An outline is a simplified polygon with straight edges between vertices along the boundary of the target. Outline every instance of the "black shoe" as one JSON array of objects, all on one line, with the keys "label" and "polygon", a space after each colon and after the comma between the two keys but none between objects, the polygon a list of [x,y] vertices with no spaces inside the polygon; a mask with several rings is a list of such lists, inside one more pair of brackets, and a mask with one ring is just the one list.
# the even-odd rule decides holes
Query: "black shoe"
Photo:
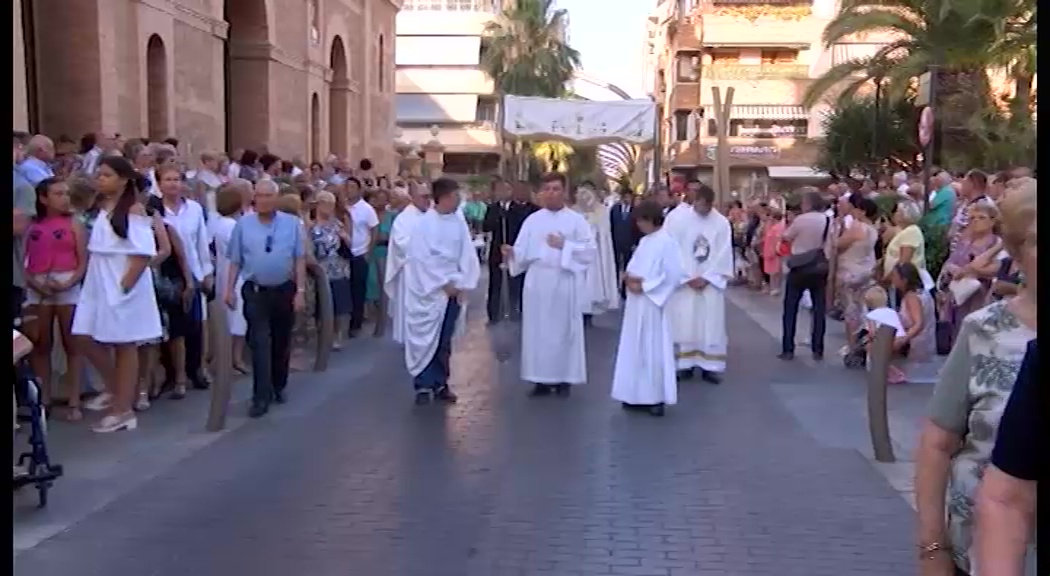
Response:
[{"label": "black shoe", "polygon": [[286,401],[286,396],[284,390],[280,391],[274,391],[274,402],[277,404],[284,404]]},{"label": "black shoe", "polygon": [[663,417],[665,414],[665,408],[663,403],[649,406],[647,409],[648,414],[655,417]]},{"label": "black shoe", "polygon": [[571,395],[571,385],[565,383],[561,383],[563,384],[558,384],[555,388],[556,395],[560,397],[566,398]]},{"label": "black shoe", "polygon": [[693,369],[685,369],[683,370],[678,370],[676,373],[676,380],[690,380],[693,376]]},{"label": "black shoe", "polygon": [[352,339],[357,337],[359,332],[359,329],[350,329],[347,333],[347,337],[348,339]]},{"label": "black shoe", "polygon": [[625,402],[622,402],[621,405],[622,409],[629,411],[633,411],[638,409],[638,406],[636,405]]},{"label": "black shoe", "polygon": [[718,373],[710,371],[702,371],[701,378],[708,383],[716,385],[721,384],[722,380],[722,376]]},{"label": "black shoe", "polygon": [[249,410],[249,418],[259,418],[267,414],[269,409],[268,404],[262,403],[252,403],[252,404]]},{"label": "black shoe", "polygon": [[431,392],[428,390],[418,390],[415,395],[415,403],[417,406],[426,405],[431,402]]},{"label": "black shoe", "polygon": [[448,386],[443,386],[434,392],[434,396],[435,400],[449,404],[454,404],[458,401],[458,397],[450,390]]},{"label": "black shoe", "polygon": [[780,360],[789,361],[793,360],[795,356],[793,352],[783,352],[776,357],[780,359]]},{"label": "black shoe", "polygon": [[198,376],[198,377],[191,379],[191,384],[193,389],[198,390],[209,390],[211,383],[207,379]]},{"label": "black shoe", "polygon": [[824,356],[823,352],[814,352],[812,358],[813,356],[813,360],[819,362],[823,361]]},{"label": "black shoe", "polygon": [[585,327],[589,327],[593,326],[593,315],[587,314],[586,313],[583,317],[584,325]]},{"label": "black shoe", "polygon": [[528,395],[531,397],[550,396],[553,387],[551,385],[541,384],[535,384],[533,388]]}]

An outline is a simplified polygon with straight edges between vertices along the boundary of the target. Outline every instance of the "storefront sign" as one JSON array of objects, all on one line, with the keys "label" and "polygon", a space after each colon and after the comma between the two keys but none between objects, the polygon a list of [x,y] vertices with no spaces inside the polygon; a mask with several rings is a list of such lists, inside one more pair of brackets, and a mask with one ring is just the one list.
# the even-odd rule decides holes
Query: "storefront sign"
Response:
[{"label": "storefront sign", "polygon": [[775,125],[763,127],[755,126],[739,126],[737,129],[737,135],[741,137],[760,138],[779,138],[806,137],[808,128],[806,124],[786,124],[784,125]]},{"label": "storefront sign", "polygon": [[[732,145],[728,147],[729,149],[729,156],[732,158],[755,159],[766,159],[778,157],[780,152],[779,148],[775,146],[759,145]],[[717,157],[717,145],[709,145],[705,147],[705,155],[708,160],[714,162]]]}]

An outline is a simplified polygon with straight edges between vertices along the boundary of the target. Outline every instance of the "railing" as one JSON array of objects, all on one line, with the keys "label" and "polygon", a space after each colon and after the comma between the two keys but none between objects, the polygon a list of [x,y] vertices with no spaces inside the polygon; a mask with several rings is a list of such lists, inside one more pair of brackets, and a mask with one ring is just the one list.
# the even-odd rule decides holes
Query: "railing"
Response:
[{"label": "railing", "polygon": [[[232,393],[233,376],[232,371],[232,340],[227,327],[227,310],[222,299],[216,298],[209,304],[208,325],[213,365],[211,369],[214,378],[206,429],[211,432],[221,431],[224,427]],[[321,372],[327,369],[334,337],[334,313],[329,281],[324,269],[311,261],[307,266],[307,273],[313,281],[316,297],[317,328],[315,356],[313,366],[313,372]]]},{"label": "railing", "polygon": [[701,70],[702,77],[713,80],[761,80],[784,79],[798,79],[809,78],[809,66],[802,64],[763,64],[757,65],[723,64],[705,66]]}]

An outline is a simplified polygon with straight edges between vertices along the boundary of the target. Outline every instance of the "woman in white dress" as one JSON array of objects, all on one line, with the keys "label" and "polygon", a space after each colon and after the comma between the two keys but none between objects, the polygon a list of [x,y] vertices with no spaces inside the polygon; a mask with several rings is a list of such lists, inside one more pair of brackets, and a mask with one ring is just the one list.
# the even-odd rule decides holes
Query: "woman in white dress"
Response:
[{"label": "woman in white dress", "polygon": [[[243,203],[241,188],[231,185],[223,185],[216,194],[216,206],[217,212],[209,222],[210,233],[214,240],[216,257],[216,286],[226,287],[229,271],[229,261],[227,257],[227,249],[238,218],[241,216]],[[247,326],[243,310],[243,299],[238,297],[234,309],[227,309],[227,327],[232,339],[232,350],[233,368],[243,374],[247,374],[248,370],[244,363],[244,349]],[[244,279],[238,278],[235,288],[235,293],[240,294]]]},{"label": "woman in white dress", "polygon": [[157,252],[152,221],[136,198],[145,180],[124,157],[107,156],[101,159],[97,178],[100,197],[100,211],[88,243],[89,261],[72,326],[73,334],[86,336],[104,347],[112,349],[115,364],[114,377],[106,383],[107,391],[104,399],[95,405],[108,406],[108,414],[92,428],[98,433],[137,428],[137,421],[133,408],[138,382],[138,356],[137,343],[161,338],[163,333],[151,274],[147,273],[150,260]]}]

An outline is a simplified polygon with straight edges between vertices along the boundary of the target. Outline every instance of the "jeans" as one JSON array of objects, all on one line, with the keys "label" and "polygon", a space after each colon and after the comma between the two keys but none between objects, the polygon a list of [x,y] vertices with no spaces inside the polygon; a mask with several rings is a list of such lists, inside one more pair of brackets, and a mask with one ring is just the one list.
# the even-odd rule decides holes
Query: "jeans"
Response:
[{"label": "jeans", "polygon": [[416,391],[431,390],[439,390],[447,386],[450,375],[450,361],[452,349],[452,339],[460,311],[461,305],[458,300],[450,299],[447,305],[441,327],[438,336],[439,342],[433,357],[424,369],[412,380]]},{"label": "jeans", "polygon": [[276,393],[282,392],[287,385],[291,348],[291,334],[294,322],[294,299],[297,287],[290,281],[274,287],[264,287],[247,280],[243,286],[241,295],[244,300],[244,313],[248,327],[246,339],[252,353],[253,404],[269,405]]},{"label": "jeans", "polygon": [[827,273],[819,274],[804,274],[790,270],[785,278],[784,299],[782,318],[782,352],[788,354],[794,354],[796,329],[800,302],[804,291],[809,291],[813,306],[812,311],[813,315],[811,339],[811,348],[814,354],[824,355],[824,339],[826,327],[826,293]]},{"label": "jeans", "polygon": [[367,291],[367,284],[369,272],[369,264],[365,255],[351,257],[350,263],[351,270],[350,283],[350,292],[351,304],[349,330],[354,333],[360,330],[364,322],[364,313]]}]

